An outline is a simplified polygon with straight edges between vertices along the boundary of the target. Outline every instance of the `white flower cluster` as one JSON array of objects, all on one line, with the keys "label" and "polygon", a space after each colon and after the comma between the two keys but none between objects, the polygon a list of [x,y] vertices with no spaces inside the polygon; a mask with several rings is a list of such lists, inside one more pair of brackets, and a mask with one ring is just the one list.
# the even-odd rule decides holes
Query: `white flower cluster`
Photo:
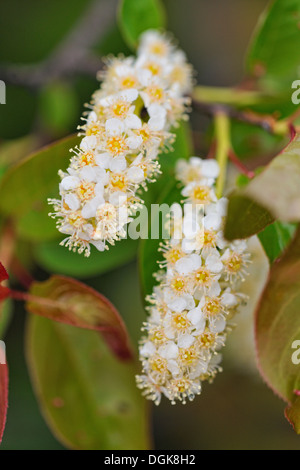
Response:
[{"label": "white flower cluster", "polygon": [[51,199],[55,212],[49,215],[58,218],[58,230],[69,236],[60,243],[89,257],[91,243],[100,251],[108,248],[107,243],[113,244],[126,235],[125,228],[132,216],[143,202],[136,193],[141,187],[146,188],[146,183],[152,181],[159,172],[158,155],[161,150],[170,146],[174,137],[169,131],[181,119],[186,117],[187,105],[189,101],[185,96],[191,89],[192,81],[192,69],[186,60],[185,54],[174,46],[168,36],[151,30],[141,36],[137,57],[119,58],[109,58],[106,71],[101,73],[102,85],[94,94],[84,125],[79,128],[83,137],[79,147],[75,148],[67,172],[59,172],[62,179],[60,185],[60,199]]},{"label": "white flower cluster", "polygon": [[[187,398],[191,400],[201,392],[201,382],[213,379],[220,368],[221,357],[219,350],[224,346],[227,334],[233,326],[229,323],[245,296],[238,292],[239,283],[244,280],[250,255],[247,251],[247,241],[228,242],[224,239],[222,231],[227,202],[226,198],[217,199],[214,188],[215,179],[220,171],[216,160],[203,160],[193,156],[189,161],[179,160],[177,168],[177,177],[184,185],[182,193],[185,199],[184,216],[172,218],[171,239],[160,247],[165,260],[159,265],[162,269],[155,277],[160,281],[148,299],[151,305],[148,309],[150,314],[148,321],[143,328],[144,334],[140,346],[140,356],[143,366],[143,375],[136,376],[138,387],[144,390],[144,395],[159,405],[163,393],[173,404],[178,400],[185,403]],[[174,233],[182,233],[181,238]]]}]

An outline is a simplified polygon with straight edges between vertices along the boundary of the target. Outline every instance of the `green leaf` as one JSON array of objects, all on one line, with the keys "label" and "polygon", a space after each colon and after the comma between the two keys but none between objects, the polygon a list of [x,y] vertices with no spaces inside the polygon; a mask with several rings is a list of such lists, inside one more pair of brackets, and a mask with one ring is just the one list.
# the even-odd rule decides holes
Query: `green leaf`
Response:
[{"label": "green leaf", "polygon": [[259,239],[271,264],[282,254],[285,249],[292,238],[295,232],[296,228],[295,224],[283,223],[276,220],[274,223],[266,227],[263,231],[258,234]]},{"label": "green leaf", "polygon": [[132,48],[136,48],[139,37],[143,32],[149,29],[154,29],[163,28],[165,25],[165,14],[163,6],[160,0],[121,0],[118,13],[118,18],[121,31],[126,42]]},{"label": "green leaf", "polygon": [[75,147],[79,142],[78,136],[70,136],[41,149],[8,170],[0,184],[0,211],[4,214],[14,218],[19,232],[24,238],[43,240],[54,238],[57,234],[55,227],[55,222],[48,217],[48,213],[50,208],[47,203],[47,198],[52,197],[57,197],[59,181],[58,172],[59,169],[65,169],[68,165],[70,157],[69,149]]},{"label": "green leaf", "polygon": [[48,131],[50,130],[53,135],[57,137],[66,133],[76,125],[76,121],[79,111],[79,105],[77,96],[73,88],[68,83],[60,81],[50,83],[44,88],[43,88],[40,94],[39,100],[40,113],[42,121]]},{"label": "green leaf", "polygon": [[11,318],[12,314],[12,301],[9,299],[4,300],[0,305],[0,339],[3,339]]},{"label": "green leaf", "polygon": [[68,250],[64,247],[60,246],[58,240],[41,243],[34,247],[34,256],[38,264],[46,270],[54,273],[72,276],[79,278],[86,278],[96,276],[117,268],[133,260],[137,252],[138,243],[137,240],[132,240],[128,239],[117,242],[115,246],[104,252],[100,252],[92,248],[91,256],[88,258]]},{"label": "green leaf", "polygon": [[[261,297],[256,314],[256,336],[257,352],[261,373],[267,383],[279,396],[290,404],[294,404],[297,396],[294,392],[300,389],[300,367],[291,360],[294,350],[292,346],[293,342],[300,339],[300,325],[299,321],[300,301],[300,230],[298,229],[294,240],[280,260],[272,266],[269,279]],[[298,412],[296,418],[298,430],[300,425],[300,415]],[[297,400],[297,406],[299,410],[299,404]]]},{"label": "green leaf", "polygon": [[300,30],[299,26],[300,18],[300,4],[298,0],[274,0],[267,8],[260,19],[250,47],[247,59],[247,71],[251,74],[261,79],[269,91],[273,89],[280,89],[282,90],[291,89],[291,85],[298,75],[298,68],[300,64],[299,56],[300,42]]},{"label": "green leaf", "polygon": [[26,304],[26,309],[30,312],[53,320],[82,328],[95,330],[101,333],[103,337],[112,350],[120,359],[125,360],[132,359],[132,353],[128,335],[125,325],[116,308],[110,303],[108,299],[90,287],[76,280],[62,276],[52,276],[47,281],[41,282],[34,282],[30,288],[28,300]]},{"label": "green leaf", "polygon": [[228,214],[225,229],[225,236],[230,240],[238,238],[244,238],[259,232],[272,222],[277,218],[284,222],[295,222],[300,220],[300,136],[298,133],[291,143],[275,158],[271,162],[265,169],[249,182],[246,187],[236,191],[230,196],[229,201]]},{"label": "green leaf", "polygon": [[52,431],[60,441],[69,448],[88,450],[110,450],[149,449],[146,401],[142,397],[135,384],[135,364],[121,363],[111,354],[99,336],[94,332],[76,328],[31,315],[28,322],[26,344],[28,363],[33,386],[45,418]]},{"label": "green leaf", "polygon": [[230,196],[229,201],[228,210],[224,232],[225,238],[229,240],[247,238],[258,233],[275,220],[270,213],[259,205],[250,199],[237,192]]}]

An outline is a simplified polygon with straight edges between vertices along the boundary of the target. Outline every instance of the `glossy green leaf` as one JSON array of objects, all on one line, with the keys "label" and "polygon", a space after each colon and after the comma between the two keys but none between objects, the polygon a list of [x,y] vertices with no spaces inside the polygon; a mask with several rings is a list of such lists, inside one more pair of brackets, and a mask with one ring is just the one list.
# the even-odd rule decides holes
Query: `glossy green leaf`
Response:
[{"label": "glossy green leaf", "polygon": [[160,0],[121,0],[118,14],[118,18],[121,31],[125,40],[130,47],[133,48],[137,47],[139,37],[143,32],[149,29],[154,29],[163,28],[165,25],[165,14],[163,6]]},{"label": "glossy green leaf", "polygon": [[9,169],[1,181],[0,188],[0,212],[14,218],[18,229],[23,236],[28,238],[47,239],[57,236],[57,232],[55,228],[55,220],[49,221],[48,213],[50,208],[47,204],[47,198],[52,197],[57,197],[58,193],[58,185],[60,180],[58,174],[58,169],[65,169],[68,165],[70,157],[69,149],[75,147],[78,143],[80,139],[76,136],[71,136],[56,142],[39,150]]},{"label": "glossy green leaf", "polygon": [[284,222],[295,222],[300,220],[300,137],[298,133],[291,143],[276,157],[271,162],[265,169],[249,182],[246,187],[236,191],[229,197],[229,203],[228,214],[225,229],[225,235],[227,239],[244,238],[259,232],[272,222],[277,218]]},{"label": "glossy green leaf", "polygon": [[266,226],[272,223],[274,219],[270,213],[259,205],[247,197],[243,196],[238,193],[232,195],[229,199],[228,211],[225,225],[224,234],[227,240],[247,238],[262,231]]},{"label": "glossy green leaf", "polygon": [[260,19],[249,50],[247,61],[247,70],[251,74],[262,79],[268,89],[291,89],[291,85],[298,75],[298,68],[300,64],[299,56],[300,42],[300,30],[299,26],[300,18],[300,4],[298,0],[274,0],[270,4]]},{"label": "glossy green leaf", "polygon": [[276,220],[274,223],[266,227],[263,231],[258,234],[259,239],[269,259],[270,263],[272,263],[280,256],[287,246],[291,240],[295,232],[296,228],[295,224],[283,223]]},{"label": "glossy green leaf", "polygon": [[[300,339],[300,325],[299,321],[300,301],[300,230],[298,229],[294,240],[280,260],[272,266],[268,282],[262,294],[256,313],[256,335],[257,355],[262,375],[269,386],[291,406],[297,398],[295,391],[300,390],[300,366],[293,362],[293,342]],[[298,430],[300,423],[300,413],[293,417],[297,422]]]},{"label": "glossy green leaf", "polygon": [[72,449],[97,450],[110,450],[147,449],[149,445],[146,402],[135,385],[135,364],[120,363],[109,351],[99,336],[94,332],[76,328],[31,315],[27,330],[27,358],[32,382],[44,416],[52,431],[61,442]]},{"label": "glossy green leaf", "polygon": [[34,248],[34,256],[38,264],[43,268],[50,272],[72,276],[79,278],[93,277],[117,268],[133,260],[137,252],[138,242],[128,238],[128,239],[117,242],[115,246],[104,252],[100,252],[92,247],[92,251],[90,257],[86,258],[59,245],[57,240],[37,244]]},{"label": "glossy green leaf", "polygon": [[132,359],[132,352],[127,331],[123,321],[115,307],[110,303],[108,299],[90,287],[76,280],[62,276],[53,276],[46,281],[32,283],[29,292],[30,296],[26,304],[26,309],[30,312],[60,322],[76,326],[80,328],[95,330],[101,334],[111,349],[120,359],[125,360]]}]

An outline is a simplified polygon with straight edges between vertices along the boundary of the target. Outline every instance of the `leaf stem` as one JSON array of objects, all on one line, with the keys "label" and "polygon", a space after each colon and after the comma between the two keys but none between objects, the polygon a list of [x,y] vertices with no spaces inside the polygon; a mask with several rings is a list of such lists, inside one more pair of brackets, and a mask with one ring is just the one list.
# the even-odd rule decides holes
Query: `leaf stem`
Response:
[{"label": "leaf stem", "polygon": [[216,146],[216,159],[219,164],[220,172],[217,180],[216,187],[216,194],[218,198],[222,197],[224,187],[225,183],[226,172],[228,157],[231,146],[230,141],[230,121],[226,113],[223,109],[219,109],[215,115],[215,124]]},{"label": "leaf stem", "polygon": [[274,100],[274,96],[257,91],[236,89],[235,88],[215,87],[200,86],[196,86],[194,89],[193,98],[198,101],[206,103],[211,103],[235,106],[245,107],[263,103],[266,103],[266,101]]}]

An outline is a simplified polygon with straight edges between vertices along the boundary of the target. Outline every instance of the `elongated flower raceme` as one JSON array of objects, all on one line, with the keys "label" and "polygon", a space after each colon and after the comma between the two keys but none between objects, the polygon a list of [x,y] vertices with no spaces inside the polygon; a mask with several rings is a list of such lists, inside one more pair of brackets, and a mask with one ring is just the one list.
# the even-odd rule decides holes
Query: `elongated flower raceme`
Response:
[{"label": "elongated flower raceme", "polygon": [[183,217],[174,216],[171,221],[171,238],[160,247],[164,258],[160,265],[162,269],[155,277],[160,281],[149,298],[149,318],[143,329],[144,333],[140,346],[140,357],[143,367],[143,373],[137,377],[137,384],[143,390],[146,397],[159,404],[163,394],[174,404],[178,400],[184,403],[201,393],[201,385],[204,380],[212,381],[220,368],[221,357],[220,350],[225,344],[227,334],[233,326],[231,320],[240,305],[245,299],[239,291],[240,282],[244,280],[250,255],[247,251],[247,241],[228,242],[224,239],[222,231],[227,202],[226,198],[217,199],[214,186],[219,169],[216,161],[193,157],[188,161],[179,161],[177,167],[177,178],[183,185],[182,194],[184,198]]},{"label": "elongated flower raceme", "polygon": [[183,52],[175,48],[168,37],[155,31],[148,31],[141,36],[137,57],[119,58],[109,58],[106,71],[101,73],[102,85],[94,94],[83,125],[79,127],[82,139],[79,147],[74,149],[69,168],[66,172],[60,171],[61,181],[59,188],[61,199],[51,199],[55,212],[49,215],[58,218],[58,230],[69,236],[60,243],[89,257],[91,244],[101,251],[108,248],[107,243],[113,244],[125,235],[126,226],[143,202],[137,193],[141,188],[145,188],[148,182],[154,181],[159,172],[158,155],[161,150],[170,147],[174,138],[169,130],[186,116],[188,100],[185,96],[191,89],[192,77],[192,70]]}]

